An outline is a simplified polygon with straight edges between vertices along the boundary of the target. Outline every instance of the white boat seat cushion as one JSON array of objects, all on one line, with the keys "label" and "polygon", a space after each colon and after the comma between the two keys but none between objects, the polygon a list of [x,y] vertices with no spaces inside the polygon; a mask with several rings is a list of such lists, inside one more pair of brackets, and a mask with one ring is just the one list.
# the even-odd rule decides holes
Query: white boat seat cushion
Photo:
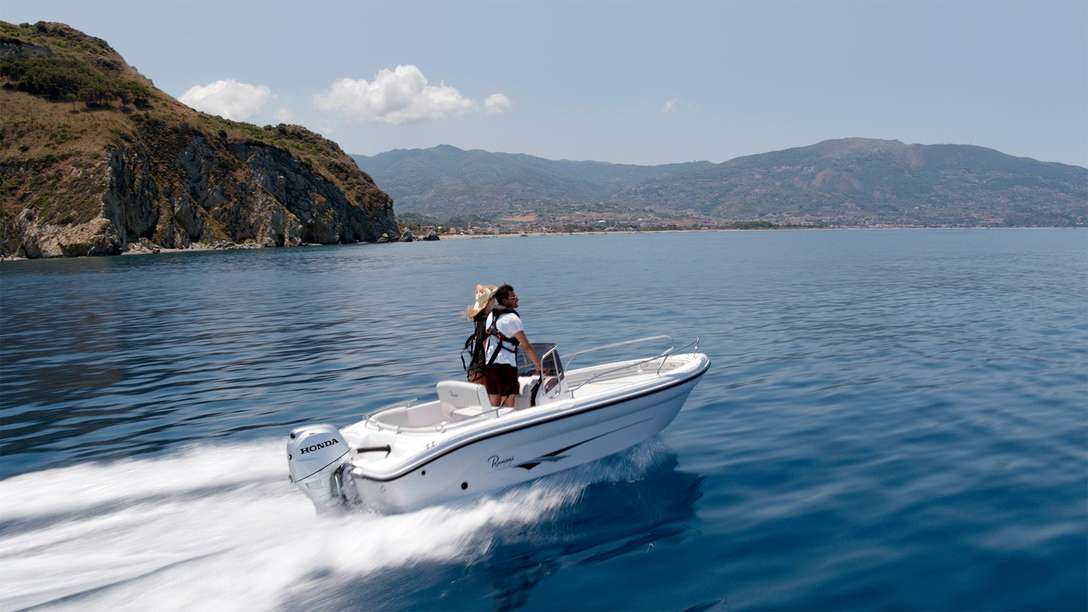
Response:
[{"label": "white boat seat cushion", "polygon": [[436,386],[438,400],[451,408],[454,415],[465,417],[477,416],[485,410],[491,409],[491,405],[485,389],[482,385],[458,381],[440,381]]}]

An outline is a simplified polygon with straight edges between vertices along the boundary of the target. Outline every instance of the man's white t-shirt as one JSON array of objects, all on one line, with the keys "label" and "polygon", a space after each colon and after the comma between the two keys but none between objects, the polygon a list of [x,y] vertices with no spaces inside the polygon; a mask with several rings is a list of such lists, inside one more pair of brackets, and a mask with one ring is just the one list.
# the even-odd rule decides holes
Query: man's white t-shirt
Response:
[{"label": "man's white t-shirt", "polygon": [[[521,319],[517,314],[509,313],[500,317],[495,328],[508,339],[513,339],[516,333],[524,331]],[[517,367],[515,354],[505,349],[499,349],[499,353],[493,364],[505,364]],[[487,336],[485,363],[489,363],[500,341],[496,336]],[[490,329],[494,316],[492,312],[487,318],[485,323],[486,329]],[[505,343],[508,348],[512,348],[509,343]]]}]

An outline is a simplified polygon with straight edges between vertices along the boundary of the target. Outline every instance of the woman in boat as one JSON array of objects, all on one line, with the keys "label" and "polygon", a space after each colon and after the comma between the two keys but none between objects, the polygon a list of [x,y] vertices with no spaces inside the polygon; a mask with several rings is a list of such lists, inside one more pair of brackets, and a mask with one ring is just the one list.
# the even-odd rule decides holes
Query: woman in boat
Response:
[{"label": "woman in boat", "polygon": [[477,284],[475,288],[475,302],[464,310],[467,318],[473,321],[474,331],[465,341],[464,349],[469,355],[469,360],[467,364],[463,364],[465,368],[468,382],[485,385],[484,368],[487,361],[485,350],[486,328],[486,318],[495,302],[493,297],[498,287],[495,285]]},{"label": "woman in boat", "polygon": [[522,321],[516,309],[519,303],[519,299],[513,287],[505,283],[497,289],[494,295],[495,303],[485,322],[487,338],[486,348],[487,364],[485,368],[485,384],[492,406],[514,407],[519,387],[516,355],[518,350],[523,350],[538,372],[542,370],[541,362],[524,332]]}]

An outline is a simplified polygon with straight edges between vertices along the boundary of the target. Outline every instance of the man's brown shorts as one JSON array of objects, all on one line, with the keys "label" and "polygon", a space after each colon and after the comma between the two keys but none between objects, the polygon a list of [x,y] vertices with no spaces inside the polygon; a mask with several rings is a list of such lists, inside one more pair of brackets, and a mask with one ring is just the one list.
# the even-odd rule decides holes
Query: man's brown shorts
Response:
[{"label": "man's brown shorts", "polygon": [[489,395],[496,395],[505,396],[518,394],[519,390],[519,384],[517,370],[514,366],[503,364],[493,364],[485,368],[485,387]]}]

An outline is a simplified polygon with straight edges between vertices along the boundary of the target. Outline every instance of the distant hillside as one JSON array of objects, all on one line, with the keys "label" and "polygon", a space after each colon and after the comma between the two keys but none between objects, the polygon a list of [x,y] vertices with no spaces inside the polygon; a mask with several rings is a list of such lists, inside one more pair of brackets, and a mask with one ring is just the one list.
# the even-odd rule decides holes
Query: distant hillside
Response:
[{"label": "distant hillside", "polygon": [[281,246],[310,242],[329,243],[376,239],[383,233],[398,236],[391,200],[335,143],[297,126],[260,127],[199,113],[156,88],[103,41],[56,22],[16,25],[0,21],[0,256],[30,257],[117,254],[135,246],[185,248],[195,242]]},{"label": "distant hillside", "polygon": [[463,150],[446,145],[423,150],[394,150],[374,156],[352,156],[397,202],[398,210],[437,217],[477,215],[487,218],[556,210],[621,208],[683,213],[728,221],[761,221],[842,225],[887,224],[937,226],[1028,225],[1063,226],[1088,224],[1088,169],[1009,156],[994,150],[968,145],[909,145],[896,141],[850,138],[733,159],[724,163],[694,162],[655,166],[643,166],[584,161],[550,160],[524,155]]}]

